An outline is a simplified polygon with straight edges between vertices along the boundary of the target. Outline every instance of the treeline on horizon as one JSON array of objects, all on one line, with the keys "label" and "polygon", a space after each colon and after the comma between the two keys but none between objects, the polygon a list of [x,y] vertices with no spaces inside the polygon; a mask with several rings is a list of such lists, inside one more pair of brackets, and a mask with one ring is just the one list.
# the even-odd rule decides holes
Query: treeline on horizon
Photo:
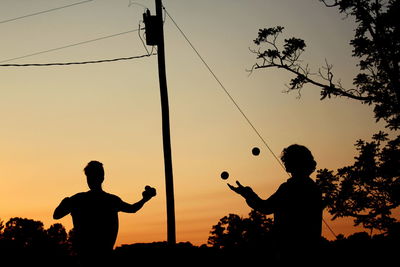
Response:
[{"label": "treeline on horizon", "polygon": [[[189,242],[181,242],[172,248],[165,241],[146,243],[139,243],[122,245],[115,248],[113,258],[116,267],[137,262],[146,262],[150,266],[167,263],[174,264],[178,263],[185,264],[193,261],[197,264],[218,265],[223,263],[235,265],[242,264],[257,264],[274,261],[273,220],[255,211],[251,211],[248,217],[241,217],[235,214],[230,214],[220,219],[218,223],[212,227],[207,243],[197,246]],[[56,223],[45,229],[42,222],[26,218],[14,217],[5,222],[0,219],[0,259],[15,266],[73,266],[77,264],[77,258],[74,249],[74,233],[73,229],[68,232],[62,224]],[[335,240],[328,240],[322,236],[320,251],[315,251],[315,255],[320,261],[336,264],[380,264],[393,262],[400,248],[400,223],[396,223],[387,232],[373,235],[366,232],[357,232],[346,237],[341,234],[337,235]]]}]

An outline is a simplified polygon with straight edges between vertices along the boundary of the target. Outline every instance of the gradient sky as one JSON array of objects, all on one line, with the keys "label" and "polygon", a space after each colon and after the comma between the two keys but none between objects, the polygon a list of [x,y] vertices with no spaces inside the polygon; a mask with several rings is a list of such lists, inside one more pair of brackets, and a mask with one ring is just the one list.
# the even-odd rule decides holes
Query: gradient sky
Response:
[{"label": "gradient sky", "polygon": [[[156,56],[129,61],[77,66],[1,68],[0,111],[0,218],[6,221],[15,216],[41,220],[47,227],[59,221],[69,230],[72,226],[70,215],[58,221],[52,219],[53,210],[63,198],[87,189],[83,169],[89,160],[98,160],[104,163],[106,174],[104,189],[128,202],[137,202],[145,185],[157,187],[158,195],[136,214],[120,214],[120,228],[117,244],[166,240],[166,213],[159,91]],[[298,143],[308,146],[318,162],[318,168],[336,169],[352,162],[356,152],[353,146],[357,139],[368,139],[384,126],[374,121],[372,108],[355,101],[342,98],[320,101],[318,88],[305,87],[299,100],[296,93],[283,93],[291,76],[279,70],[257,70],[249,76],[247,71],[255,62],[255,56],[249,51],[260,27],[285,26],[285,37],[294,36],[305,39],[307,46],[303,59],[316,71],[326,60],[334,66],[334,75],[349,87],[357,71],[356,61],[350,57],[354,25],[351,19],[345,19],[334,9],[325,8],[318,0],[184,0],[164,0],[164,5],[277,155],[289,144]],[[221,171],[229,171],[231,184],[237,179],[250,186],[264,199],[274,192],[287,176],[179,33],[170,19],[166,17],[165,26],[166,61],[170,108],[175,193],[177,241],[188,241],[198,245],[206,243],[211,229],[223,216],[233,213],[246,216],[250,211],[243,199],[229,190],[225,182],[219,178]],[[140,5],[148,6],[154,14],[154,0],[138,1],[129,6],[129,0],[95,0],[81,5],[1,24],[0,61],[118,33],[138,28],[144,8]],[[95,60],[142,55],[146,52],[137,32],[14,61],[12,63],[39,63]],[[78,2],[56,0],[0,0],[0,21]],[[349,234],[356,230],[349,220],[331,221],[326,211],[325,218],[336,233]],[[261,154],[257,157],[250,155],[253,146],[260,146]],[[332,236],[324,227],[323,235],[331,240]]]}]

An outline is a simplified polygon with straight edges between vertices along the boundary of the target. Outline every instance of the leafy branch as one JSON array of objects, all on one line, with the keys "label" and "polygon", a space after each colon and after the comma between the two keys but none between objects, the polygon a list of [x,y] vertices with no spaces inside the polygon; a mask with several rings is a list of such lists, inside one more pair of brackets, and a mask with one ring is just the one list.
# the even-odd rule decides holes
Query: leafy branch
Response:
[{"label": "leafy branch", "polygon": [[280,26],[270,28],[260,29],[257,38],[253,41],[259,48],[258,50],[250,49],[250,51],[256,55],[258,61],[253,65],[250,72],[256,69],[276,68],[283,69],[295,75],[290,81],[288,88],[288,92],[294,90],[298,90],[299,94],[304,85],[308,83],[321,88],[321,100],[335,96],[342,96],[366,102],[371,102],[372,98],[368,96],[363,92],[357,89],[345,89],[339,80],[335,82],[332,70],[334,66],[325,61],[325,66],[318,69],[316,73],[311,72],[308,64],[304,65],[300,58],[306,47],[304,40],[297,38],[284,39],[283,49],[280,49],[278,43],[280,34],[284,31],[284,27]]}]

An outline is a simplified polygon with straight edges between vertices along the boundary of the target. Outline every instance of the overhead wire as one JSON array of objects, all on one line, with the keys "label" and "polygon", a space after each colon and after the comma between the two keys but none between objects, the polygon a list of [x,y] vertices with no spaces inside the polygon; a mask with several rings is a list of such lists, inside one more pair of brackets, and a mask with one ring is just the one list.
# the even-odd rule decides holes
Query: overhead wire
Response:
[{"label": "overhead wire", "polygon": [[17,64],[0,64],[0,67],[25,67],[50,66],[59,66],[78,65],[91,64],[102,63],[106,63],[120,61],[125,61],[129,60],[142,58],[147,57],[149,57],[153,55],[157,55],[154,53],[150,53],[146,54],[137,56],[125,57],[111,59],[95,60],[90,61],[74,62],[68,62],[48,63],[37,63]]},{"label": "overhead wire", "polygon": [[[285,167],[281,161],[276,155],[265,140],[257,129],[248,117],[244,112],[237,102],[229,92],[218,77],[216,75],[214,71],[210,67],[198,51],[190,41],[187,36],[178,25],[163,5],[163,9],[165,13],[171,20],[175,26],[185,39],[193,50],[197,55],[207,69],[223,90],[228,97],[244,118],[262,142],[273,156],[286,173],[290,176]],[[331,233],[332,233],[335,238],[337,238],[337,236],[327,222],[322,218],[323,222]]]},{"label": "overhead wire", "polygon": [[26,18],[50,12],[62,9],[67,8],[78,5],[94,1],[95,0],[86,0],[84,1],[83,1],[67,5],[54,8],[33,13],[14,18],[1,21],[0,20],[0,24],[1,24]]},{"label": "overhead wire", "polygon": [[204,59],[200,54],[198,51],[190,41],[186,35],[177,24],[175,21],[164,7],[163,8],[166,14],[171,20],[176,27],[188,43],[208,70],[223,90],[228,97],[238,110],[259,138],[267,148],[286,173],[287,173],[285,167],[273,151],[257,129],[239,105],[238,103],[229,92]]},{"label": "overhead wire", "polygon": [[148,9],[148,7],[142,4],[135,1],[130,0],[129,3],[128,7],[132,7],[130,6],[135,5],[143,7],[144,9]]},{"label": "overhead wire", "polygon": [[0,63],[3,63],[12,61],[29,57],[47,53],[72,47],[81,45],[106,39],[111,38],[122,35],[134,32],[141,30],[142,29],[133,29],[135,30],[131,30],[114,34],[97,38],[80,42],[63,46],[38,52],[33,53],[22,56],[12,58],[4,60],[1,60]]}]

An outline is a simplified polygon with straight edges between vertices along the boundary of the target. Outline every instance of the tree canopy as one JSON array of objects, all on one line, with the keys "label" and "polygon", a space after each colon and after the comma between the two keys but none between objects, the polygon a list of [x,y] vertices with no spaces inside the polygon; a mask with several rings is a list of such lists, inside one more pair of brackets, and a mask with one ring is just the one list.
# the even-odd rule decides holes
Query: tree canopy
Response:
[{"label": "tree canopy", "polygon": [[333,215],[333,219],[340,217],[353,217],[355,225],[361,225],[365,228],[371,230],[376,229],[382,231],[387,232],[396,221],[391,212],[400,205],[400,136],[393,140],[388,141],[387,134],[381,133],[374,135],[372,142],[366,142],[359,139],[355,145],[359,153],[353,165],[342,167],[336,173],[326,169],[318,170],[317,181],[323,191],[323,195],[329,212]]},{"label": "tree canopy", "polygon": [[305,41],[296,37],[284,39],[283,45],[279,46],[279,40],[285,27],[279,26],[260,29],[254,42],[258,48],[251,51],[256,54],[257,60],[252,69],[280,68],[292,73],[295,77],[290,80],[287,91],[300,90],[307,84],[313,85],[320,89],[321,99],[334,96],[351,98],[365,104],[374,105],[374,112],[376,120],[384,120],[388,128],[395,130],[400,129],[400,21],[397,17],[400,12],[400,0],[337,0],[335,1],[320,1],[328,7],[337,7],[341,13],[355,18],[356,26],[354,38],[349,43],[353,47],[352,56],[358,59],[359,72],[353,80],[353,88],[345,88],[339,80],[334,80],[333,66],[327,62],[316,71],[312,71],[308,64],[304,64],[301,59],[301,55],[305,51],[306,45]]},{"label": "tree canopy", "polygon": [[[349,42],[353,49],[352,56],[358,60],[359,73],[353,78],[353,87],[345,88],[339,80],[334,80],[333,66],[326,61],[324,66],[314,71],[300,58],[307,47],[305,41],[296,37],[286,38],[280,46],[280,39],[285,27],[279,26],[260,29],[254,42],[257,48],[252,50],[258,60],[251,70],[274,68],[282,69],[294,75],[288,86],[288,91],[301,91],[305,85],[309,84],[314,86],[320,90],[321,100],[333,97],[346,97],[374,107],[374,115],[377,121],[384,120],[386,127],[396,135],[396,131],[400,128],[400,20],[398,16],[400,12],[400,0],[320,0],[327,8],[338,8],[339,12],[347,17],[354,17],[356,25],[354,38]],[[370,230],[388,231],[396,221],[391,212],[399,206],[400,184],[400,136],[395,137],[390,141],[387,133],[379,132],[373,136],[372,141],[357,140],[355,146],[359,154],[355,158],[354,164],[340,168],[336,172],[326,169],[318,170],[317,180],[323,191],[328,211],[333,215],[333,219],[340,217],[353,217],[355,225],[361,225]]]},{"label": "tree canopy", "polygon": [[208,239],[208,244],[215,248],[229,249],[236,248],[266,247],[271,241],[271,231],[273,224],[273,220],[256,211],[252,210],[249,214],[248,218],[243,218],[235,214],[230,214],[221,218],[217,224],[213,226]]},{"label": "tree canopy", "polygon": [[67,266],[71,265],[71,248],[65,228],[60,224],[54,224],[45,230],[43,222],[25,218],[15,217],[9,219],[5,224],[0,219],[0,251],[2,254],[2,261],[5,263],[11,262],[15,266],[37,265],[44,266],[52,266],[56,265],[63,266]]}]

